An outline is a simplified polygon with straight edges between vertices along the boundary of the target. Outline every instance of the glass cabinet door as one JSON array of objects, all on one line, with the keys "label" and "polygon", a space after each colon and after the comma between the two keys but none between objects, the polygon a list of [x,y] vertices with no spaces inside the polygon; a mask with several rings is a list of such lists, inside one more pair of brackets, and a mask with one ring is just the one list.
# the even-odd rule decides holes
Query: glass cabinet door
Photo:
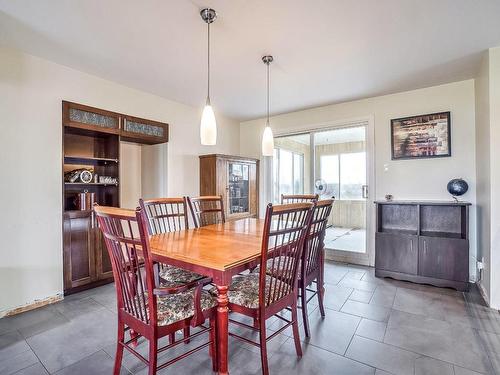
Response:
[{"label": "glass cabinet door", "polygon": [[250,213],[249,196],[249,165],[244,163],[232,162],[228,162],[228,209],[229,215],[246,213]]}]

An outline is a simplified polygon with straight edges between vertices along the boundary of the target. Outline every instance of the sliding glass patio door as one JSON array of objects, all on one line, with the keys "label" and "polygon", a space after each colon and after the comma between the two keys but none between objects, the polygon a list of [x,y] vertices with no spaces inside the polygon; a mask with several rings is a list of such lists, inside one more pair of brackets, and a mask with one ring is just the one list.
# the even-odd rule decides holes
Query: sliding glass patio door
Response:
[{"label": "sliding glass patio door", "polygon": [[367,150],[367,123],[362,123],[351,126],[312,131],[306,133],[280,136],[275,138],[275,147],[273,161],[273,201],[279,203],[281,194],[293,194],[316,193],[321,199],[336,198],[329,220],[325,239],[326,257],[336,260],[360,264],[370,264],[370,258],[366,233],[369,216],[367,212],[367,202],[369,189],[367,161],[369,157]]}]

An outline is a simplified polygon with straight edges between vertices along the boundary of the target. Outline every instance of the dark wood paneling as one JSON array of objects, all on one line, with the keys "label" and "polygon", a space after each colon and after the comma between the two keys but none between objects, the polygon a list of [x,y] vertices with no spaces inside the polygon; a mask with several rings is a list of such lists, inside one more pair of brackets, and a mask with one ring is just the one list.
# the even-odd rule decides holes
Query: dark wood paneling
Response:
[{"label": "dark wood paneling", "polygon": [[381,233],[376,233],[376,266],[381,269],[398,272],[412,274],[417,274],[418,268],[418,240],[416,235],[400,235]]},{"label": "dark wood paneling", "polygon": [[111,262],[102,233],[97,226],[95,229],[95,244],[96,266],[96,276],[98,280],[107,279],[112,279],[113,277]]},{"label": "dark wood paneling", "polygon": [[469,241],[462,239],[444,238],[428,237],[422,236],[419,240],[419,275],[443,279],[458,281],[468,281],[468,255]]},{"label": "dark wood paneling", "polygon": [[418,224],[418,206],[414,205],[381,205],[379,211],[379,232],[386,232],[403,231],[408,233],[417,234]]},{"label": "dark wood paneling", "polygon": [[96,279],[95,269],[94,248],[94,237],[92,225],[92,219],[89,212],[79,211],[65,213],[64,218],[64,242],[64,279],[65,289],[76,287],[90,283]]},{"label": "dark wood paneling", "polygon": [[421,224],[421,232],[430,232],[454,235],[460,238],[462,231],[462,209],[465,207],[457,206],[447,206],[425,205],[421,205],[421,212],[420,216]]}]

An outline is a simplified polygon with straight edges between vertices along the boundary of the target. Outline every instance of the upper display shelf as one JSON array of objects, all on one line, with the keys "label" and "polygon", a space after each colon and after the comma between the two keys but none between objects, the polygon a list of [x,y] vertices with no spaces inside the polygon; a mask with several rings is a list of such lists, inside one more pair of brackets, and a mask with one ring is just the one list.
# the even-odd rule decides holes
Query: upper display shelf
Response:
[{"label": "upper display shelf", "polygon": [[119,135],[121,140],[145,144],[156,144],[168,142],[168,124],[104,110],[66,101],[63,101],[63,126],[77,129],[81,132],[112,134]]}]

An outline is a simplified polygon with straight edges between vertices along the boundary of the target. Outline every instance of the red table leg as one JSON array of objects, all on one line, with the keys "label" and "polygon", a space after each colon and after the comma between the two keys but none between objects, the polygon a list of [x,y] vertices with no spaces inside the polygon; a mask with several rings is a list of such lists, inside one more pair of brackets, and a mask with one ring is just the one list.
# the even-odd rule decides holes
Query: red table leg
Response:
[{"label": "red table leg", "polygon": [[218,295],[217,301],[218,303],[217,314],[218,354],[218,374],[229,374],[228,367],[228,299],[227,294],[228,286],[217,285]]}]

